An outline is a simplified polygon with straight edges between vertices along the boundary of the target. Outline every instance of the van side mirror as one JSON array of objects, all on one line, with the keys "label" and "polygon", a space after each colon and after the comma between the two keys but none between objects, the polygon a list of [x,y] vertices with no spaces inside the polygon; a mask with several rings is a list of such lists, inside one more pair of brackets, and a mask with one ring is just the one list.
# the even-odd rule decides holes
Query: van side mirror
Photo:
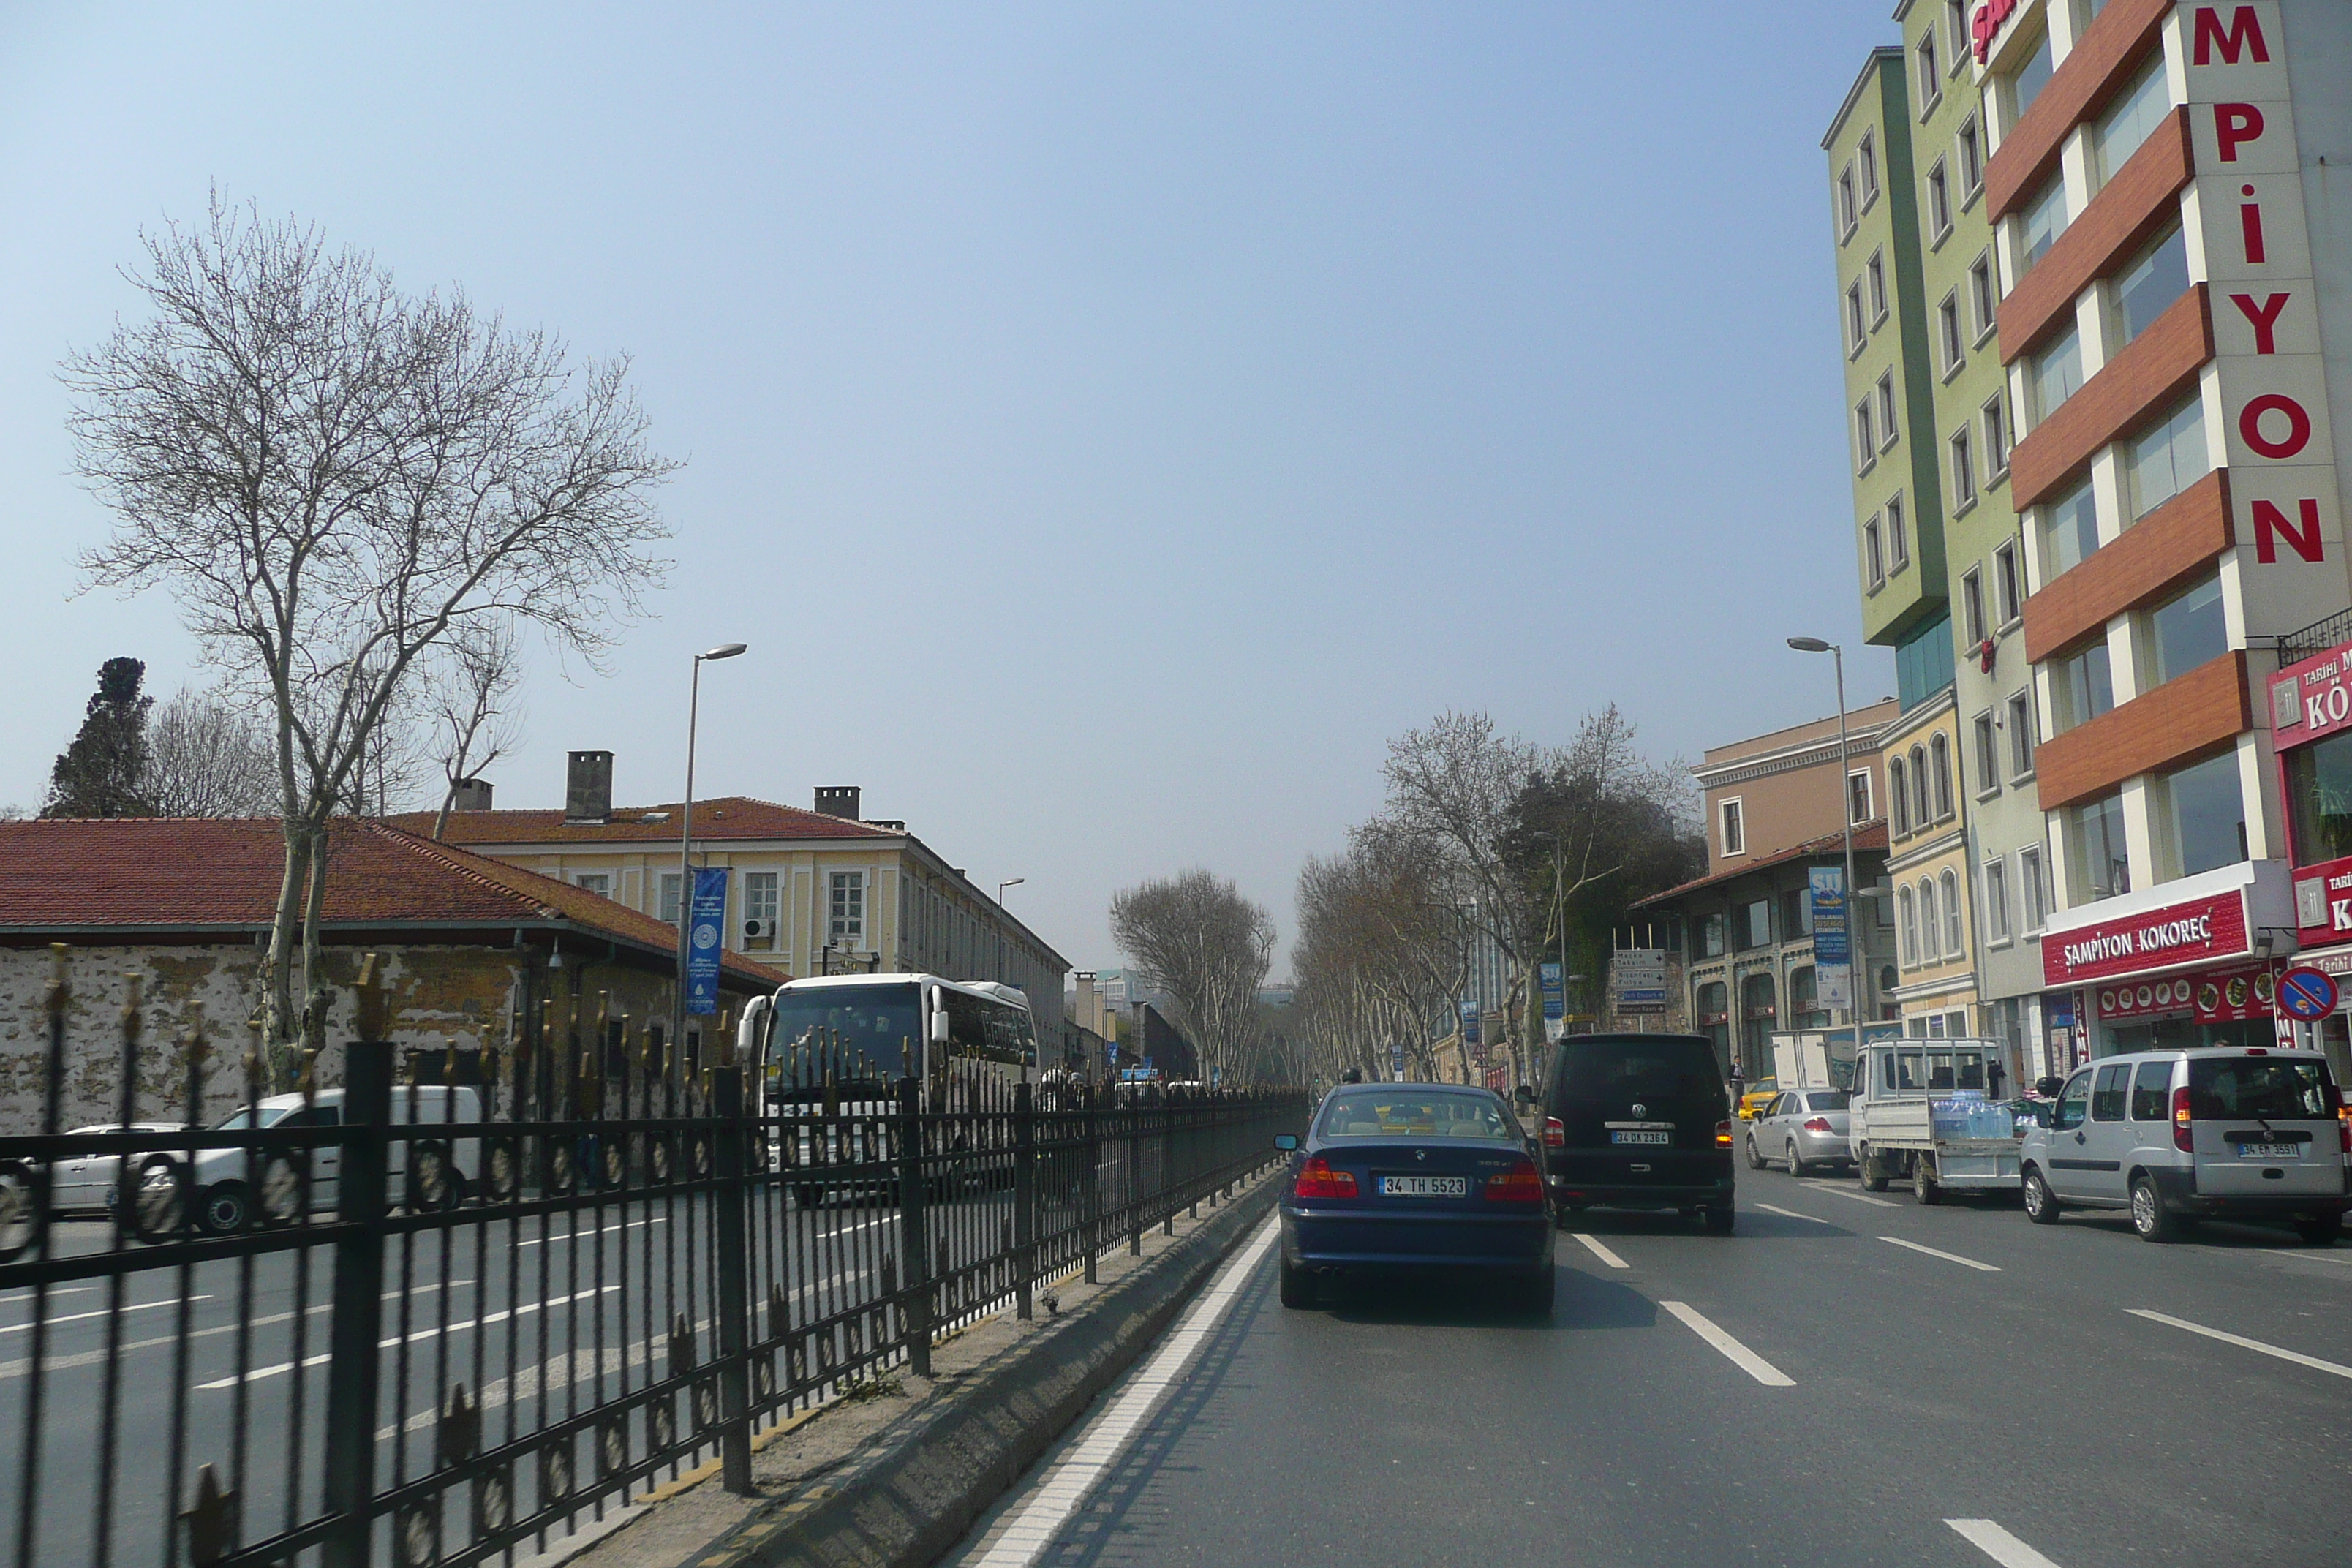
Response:
[{"label": "van side mirror", "polygon": [[1299,1147],[1299,1139],[1294,1134],[1278,1134],[1275,1139],[1275,1146],[1278,1151],[1294,1152]]},{"label": "van side mirror", "polygon": [[932,1012],[929,1017],[929,1039],[930,1043],[937,1045],[950,1044],[950,1016],[944,1007]]},{"label": "van side mirror", "polygon": [[1517,1088],[1514,1098],[1517,1103],[1522,1106],[1532,1105],[1537,1098],[1531,1087],[1524,1084]]}]

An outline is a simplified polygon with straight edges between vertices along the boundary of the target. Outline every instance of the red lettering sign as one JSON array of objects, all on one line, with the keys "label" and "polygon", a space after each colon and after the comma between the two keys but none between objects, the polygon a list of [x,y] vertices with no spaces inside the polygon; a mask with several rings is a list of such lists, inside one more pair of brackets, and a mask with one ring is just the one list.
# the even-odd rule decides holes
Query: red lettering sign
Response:
[{"label": "red lettering sign", "polygon": [[2263,136],[2264,129],[2264,119],[2259,108],[2252,103],[2217,103],[2213,106],[2219,158],[2222,163],[2236,162],[2238,145]]},{"label": "red lettering sign", "polygon": [[2247,954],[2248,932],[2242,894],[2235,889],[2200,900],[2088,924],[2071,931],[2050,930],[2042,941],[2045,984],[2053,988]]},{"label": "red lettering sign", "polygon": [[1980,65],[1987,61],[1993,40],[2015,11],[2018,0],[1988,0],[1977,7],[1971,17],[1970,31],[1975,58]]},{"label": "red lettering sign", "polygon": [[2277,321],[2290,297],[2286,292],[2273,293],[2258,305],[2252,294],[2233,294],[2229,297],[2252,326],[2255,335],[2257,355],[2275,354],[2274,331]]},{"label": "red lettering sign", "polygon": [[2236,5],[2228,29],[2224,32],[2217,6],[2202,5],[2196,8],[2193,26],[2193,62],[2199,66],[2209,65],[2217,47],[2227,64],[2238,64],[2242,52],[2249,52],[2255,62],[2269,63],[2270,56],[2255,9],[2252,5]]},{"label": "red lettering sign", "polygon": [[[2242,410],[2239,422],[2241,437],[2259,455],[2276,460],[2294,457],[2306,447],[2312,436],[2312,419],[2298,401],[2285,395],[2273,393],[2250,399]],[[2263,415],[2273,412],[2284,414],[2289,425],[2283,437],[2273,441],[2263,434],[2261,422]]]},{"label": "red lettering sign", "polygon": [[2318,505],[2316,499],[2306,498],[2298,501],[2299,523],[2288,520],[2277,506],[2267,500],[2254,500],[2252,509],[2256,538],[2258,562],[2270,564],[2277,559],[2277,539],[2283,536],[2302,560],[2313,563],[2324,560],[2324,545],[2320,536]]},{"label": "red lettering sign", "polygon": [[2352,858],[2340,858],[2296,867],[2294,873],[2299,939],[2303,946],[2333,946],[2352,938]]}]

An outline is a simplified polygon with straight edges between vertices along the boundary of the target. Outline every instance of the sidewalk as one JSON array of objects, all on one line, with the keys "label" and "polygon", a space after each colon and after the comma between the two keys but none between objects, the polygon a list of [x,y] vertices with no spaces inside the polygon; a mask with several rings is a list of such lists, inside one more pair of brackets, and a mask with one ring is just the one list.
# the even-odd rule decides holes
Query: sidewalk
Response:
[{"label": "sidewalk", "polygon": [[754,1437],[754,1497],[733,1497],[719,1487],[715,1459],[537,1557],[520,1560],[522,1568],[749,1568],[752,1563],[927,1564],[946,1549],[1159,1333],[1225,1254],[1264,1221],[1275,1192],[1272,1169],[1237,1188],[1231,1201],[1176,1219],[1172,1237],[1148,1230],[1139,1258],[1120,1243],[1098,1260],[1099,1284],[1086,1285],[1080,1273],[1037,1287],[1034,1318],[1024,1323],[1010,1305],[935,1343],[929,1380],[895,1369]]}]

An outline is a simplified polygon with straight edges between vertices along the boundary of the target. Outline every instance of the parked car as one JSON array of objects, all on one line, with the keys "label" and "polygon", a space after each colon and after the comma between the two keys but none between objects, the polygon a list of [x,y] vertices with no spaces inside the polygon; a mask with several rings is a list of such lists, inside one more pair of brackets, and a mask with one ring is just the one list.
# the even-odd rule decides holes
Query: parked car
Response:
[{"label": "parked car", "polygon": [[1745,1135],[1747,1156],[1750,1168],[1763,1168],[1769,1161],[1784,1161],[1792,1175],[1803,1175],[1816,1165],[1853,1166],[1854,1161],[1849,1142],[1848,1092],[1837,1089],[1790,1089],[1776,1094],[1751,1121]]},{"label": "parked car", "polygon": [[2205,1216],[2286,1221],[2308,1245],[2325,1246],[2337,1238],[2347,1205],[2347,1157],[2352,1157],[2352,1124],[2343,1120],[2341,1096],[2320,1053],[2252,1047],[2221,1047],[2137,1053],[2104,1059],[2080,1068],[2066,1080],[2045,1125],[2030,1126],[2021,1145],[2021,1179],[2026,1213],[2037,1224],[2051,1224],[2071,1207],[2127,1209],[2137,1234],[2154,1243],[2171,1239],[2185,1223]]},{"label": "parked car", "polygon": [[[54,1161],[50,1168],[49,1207],[56,1213],[111,1209],[116,1198],[122,1156],[114,1152]],[[167,1133],[183,1131],[186,1123],[152,1121],[130,1124],[99,1124],[70,1129],[68,1136],[121,1133],[125,1131]]]},{"label": "parked car", "polygon": [[1319,1280],[1337,1276],[1372,1277],[1400,1273],[1499,1281],[1517,1290],[1528,1309],[1549,1313],[1553,1300],[1555,1230],[1540,1173],[1517,1120],[1502,1098],[1482,1088],[1416,1084],[1381,1084],[1339,1087],[1325,1097],[1304,1141],[1284,1134],[1276,1145],[1292,1153],[1291,1170],[1280,1201],[1279,1296],[1285,1308],[1314,1306]]},{"label": "parked car", "polygon": [[[160,1234],[177,1227],[176,1199],[183,1193],[192,1198],[199,1229],[223,1235],[259,1223],[289,1224],[307,1209],[331,1208],[338,1200],[341,1143],[329,1138],[306,1147],[274,1140],[267,1146],[199,1150],[191,1171],[173,1154],[151,1155],[141,1166],[139,1226],[144,1234]],[[415,1125],[417,1133],[394,1140],[390,1146],[388,1195],[393,1203],[425,1209],[453,1207],[480,1178],[482,1109],[477,1088],[428,1085],[394,1088],[392,1120],[400,1126]],[[299,1093],[269,1097],[225,1119],[214,1131],[265,1130],[280,1132],[340,1125],[344,1090],[320,1089],[308,1102]]]},{"label": "parked car", "polygon": [[1596,1205],[1677,1211],[1687,1216],[1704,1215],[1709,1230],[1727,1235],[1735,1229],[1732,1110],[1709,1039],[1701,1036],[1655,1034],[1570,1036],[1558,1044],[1549,1076],[1540,1137],[1550,1197],[1557,1207],[1571,1213]]}]

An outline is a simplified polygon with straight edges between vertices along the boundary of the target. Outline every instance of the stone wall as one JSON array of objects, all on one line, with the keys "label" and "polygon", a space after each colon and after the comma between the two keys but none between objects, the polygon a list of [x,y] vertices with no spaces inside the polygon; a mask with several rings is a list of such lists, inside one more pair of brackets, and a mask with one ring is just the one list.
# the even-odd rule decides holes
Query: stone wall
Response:
[{"label": "stone wall", "polygon": [[[121,1112],[123,1007],[133,972],[143,980],[133,1110],[135,1120],[180,1121],[187,1116],[187,1067],[180,1041],[200,1017],[210,1047],[200,1121],[208,1125],[229,1113],[245,1096],[243,1057],[255,1037],[246,1024],[259,1009],[263,949],[250,944],[74,947],[67,959],[68,994],[61,1126],[116,1121]],[[544,950],[421,945],[376,947],[391,1040],[407,1047],[469,1049],[507,1043],[526,984],[534,999],[554,995],[554,1028],[590,1028],[604,995],[614,1016],[629,1015],[632,1047],[645,1021],[666,1022],[672,991],[668,977],[613,963],[569,962],[562,970],[549,969]],[[0,1136],[37,1131],[43,1112],[48,1032],[46,1004],[52,970],[47,949],[0,949]],[[325,962],[334,995],[317,1079],[323,1088],[341,1080],[341,1045],[356,1029],[354,982],[363,955],[358,949],[330,949]],[[722,1004],[740,1010],[740,997],[729,995]]]}]

